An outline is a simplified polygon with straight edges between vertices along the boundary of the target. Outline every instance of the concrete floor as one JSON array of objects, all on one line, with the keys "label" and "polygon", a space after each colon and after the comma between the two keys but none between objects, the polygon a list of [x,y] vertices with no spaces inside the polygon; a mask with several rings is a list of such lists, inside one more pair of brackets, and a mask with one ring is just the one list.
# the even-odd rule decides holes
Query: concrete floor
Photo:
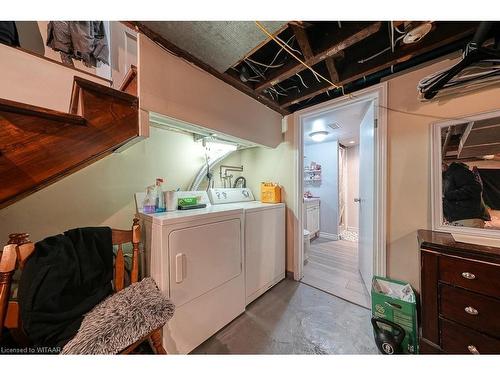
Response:
[{"label": "concrete floor", "polygon": [[302,283],[286,279],[248,306],[244,313],[193,351],[193,354],[377,354],[377,349],[374,342],[370,320],[371,311],[350,303]]}]

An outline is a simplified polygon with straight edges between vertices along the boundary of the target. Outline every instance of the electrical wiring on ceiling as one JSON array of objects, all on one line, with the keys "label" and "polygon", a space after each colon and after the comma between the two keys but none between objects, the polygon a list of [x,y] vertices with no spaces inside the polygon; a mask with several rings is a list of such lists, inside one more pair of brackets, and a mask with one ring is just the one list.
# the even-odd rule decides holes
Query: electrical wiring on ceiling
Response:
[{"label": "electrical wiring on ceiling", "polygon": [[394,37],[394,30],[393,21],[389,21],[390,29],[390,35],[391,49],[393,53],[394,51],[395,46]]},{"label": "electrical wiring on ceiling", "polygon": [[247,57],[245,60],[249,61],[255,64],[268,68],[278,68],[284,65],[284,63],[282,63],[274,65],[269,65],[262,63],[259,62]]},{"label": "electrical wiring on ceiling", "polygon": [[[275,64],[274,63],[280,54],[283,50],[283,47],[281,47],[269,64],[262,63],[248,57],[244,58],[243,61],[247,61],[247,60],[254,64],[265,67],[265,69],[261,72],[259,72],[263,74],[270,68],[276,68],[280,67],[284,65],[284,61],[283,63]],[[290,42],[296,36],[292,35],[285,43],[288,47]],[[261,75],[259,75],[255,77],[250,77],[253,78],[257,78]],[[237,69],[233,67],[234,70],[238,71]]]},{"label": "electrical wiring on ceiling", "polygon": [[317,72],[311,67],[294,54],[292,50],[287,47],[289,46],[284,45],[280,40],[269,32],[259,21],[255,21],[256,24],[259,29],[269,37],[272,39],[282,47],[294,58],[301,64],[311,71],[316,77],[316,75],[320,78],[331,85],[332,87],[337,88],[341,88],[343,92],[343,86],[341,86],[337,85],[319,73]]},{"label": "electrical wiring on ceiling", "polygon": [[[278,68],[284,65],[284,62],[278,64],[274,64],[276,60],[283,50],[285,48],[281,47],[275,55],[269,64],[262,63],[253,59],[249,57],[244,58],[243,60],[250,68],[256,75],[249,77],[245,77],[245,81],[257,82],[261,82],[262,79],[266,79],[264,73],[271,68]],[[267,94],[274,100],[277,100],[277,96],[287,96],[286,92],[291,89],[298,87],[296,86],[292,86],[286,89],[280,86],[278,87],[284,92],[280,92],[276,89],[274,87],[264,91]],[[291,48],[292,48],[289,44],[295,36],[293,35],[284,43]],[[241,74],[242,72],[237,69],[233,67],[233,69]],[[265,67],[261,71],[258,66]]]},{"label": "electrical wiring on ceiling", "polygon": [[[410,112],[408,111],[396,109],[381,105],[382,104],[377,104],[377,107],[390,111],[398,113],[417,117],[433,119],[442,120],[460,120],[456,117],[447,117],[430,114]],[[356,98],[355,94],[349,93],[346,94],[343,85],[337,85],[333,83],[318,73],[316,74],[326,82],[332,85],[332,89],[325,91],[328,93],[333,89],[341,89],[341,96],[345,96],[351,99]],[[283,47],[282,43],[275,39],[259,21],[254,21],[258,28],[264,33],[278,44]],[[285,51],[292,56],[308,69],[314,73],[314,69],[302,61],[289,50],[284,47]],[[314,96],[307,99],[306,102],[307,103],[312,100]]]},{"label": "electrical wiring on ceiling", "polygon": [[405,34],[406,36],[407,32],[399,30],[399,28],[397,26],[393,26],[395,31],[396,31],[400,34]]},{"label": "electrical wiring on ceiling", "polygon": [[295,74],[299,77],[299,78],[302,84],[305,88],[309,88],[304,82],[300,74],[298,73]]},{"label": "electrical wiring on ceiling", "polygon": [[281,42],[285,44],[289,48],[293,51],[298,53],[298,54],[302,55],[302,52],[301,51],[294,48],[286,43],[280,38],[277,35],[276,38],[277,39]]},{"label": "electrical wiring on ceiling", "polygon": [[244,61],[252,70],[256,74],[261,77],[265,79],[265,77],[262,72],[249,61],[248,60],[244,60]]},{"label": "electrical wiring on ceiling", "polygon": [[[390,35],[390,39],[391,45],[375,54],[366,58],[358,60],[358,63],[361,64],[371,60],[377,57],[390,50],[394,53],[395,47],[396,47],[398,42],[404,38],[407,34],[406,32],[402,33],[402,32],[398,30],[402,35],[401,35],[397,38],[394,41],[394,32],[389,31]],[[390,28],[393,29],[391,28],[397,29],[397,28],[393,26],[393,22],[391,20],[390,23]]]},{"label": "electrical wiring on ceiling", "polygon": [[287,94],[283,93],[281,93],[273,87],[268,88],[273,91],[275,94],[283,96],[288,96]]},{"label": "electrical wiring on ceiling", "polygon": [[[273,65],[277,58],[283,50],[283,47],[281,47],[274,57],[272,61],[271,61],[269,65]],[[287,41],[285,44],[288,45],[293,38],[294,40],[295,35],[292,35]],[[268,68],[267,68],[263,71],[266,72]]]}]

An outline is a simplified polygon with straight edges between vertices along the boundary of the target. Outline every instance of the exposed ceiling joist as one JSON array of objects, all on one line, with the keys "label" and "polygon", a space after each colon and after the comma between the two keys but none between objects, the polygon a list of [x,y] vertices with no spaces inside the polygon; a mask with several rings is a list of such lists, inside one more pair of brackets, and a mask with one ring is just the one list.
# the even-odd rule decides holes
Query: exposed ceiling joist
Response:
[{"label": "exposed ceiling joist", "polygon": [[221,73],[196,57],[181,49],[160,35],[150,29],[140,22],[132,21],[126,21],[126,25],[132,25],[149,38],[169,51],[181,58],[193,64],[212,75],[257,100],[268,107],[283,115],[289,114],[289,111],[280,107],[277,103],[264,95],[256,92],[236,77],[227,74]]},{"label": "exposed ceiling joist", "polygon": [[[172,42],[166,32],[153,30],[146,23],[135,22],[124,22],[132,26],[169,51],[204,70],[283,115],[328,100],[330,96],[324,93],[344,85],[348,93],[378,82],[389,75],[433,59],[438,58],[464,47],[477,28],[478,22],[457,22],[439,21],[433,22],[431,31],[417,43],[404,44],[400,37],[422,23],[418,21],[369,22],[291,21],[284,27],[270,32],[287,41],[294,37],[291,47],[300,49],[301,53],[300,59],[326,79],[319,79],[302,64],[282,50],[273,42],[269,43],[269,38],[249,49],[244,55],[253,59],[256,65],[241,61],[223,73],[216,69],[208,60],[196,56]],[[195,28],[184,36],[192,45],[203,35],[201,30]],[[391,51],[391,39],[399,38],[394,51]],[[232,46],[224,45],[218,49],[213,47],[214,54]],[[390,32],[390,26],[398,27],[398,31]],[[172,25],[158,28],[165,31]],[[341,95],[337,89],[332,96]],[[294,77],[299,72],[301,77]],[[271,66],[258,63],[265,62]]]},{"label": "exposed ceiling joist", "polygon": [[[298,44],[306,61],[312,59],[314,55],[311,47],[309,41],[306,30],[303,27],[292,24],[290,26],[294,34]],[[343,51],[340,51],[337,55],[326,58],[325,61],[330,77],[331,81],[335,83],[339,81],[339,77],[335,63],[335,59],[342,57],[343,59]]]},{"label": "exposed ceiling joist", "polygon": [[[456,26],[451,24],[444,24],[440,26],[439,33],[432,33],[420,42],[414,44],[402,45],[393,53],[388,56],[383,54],[363,64],[359,64],[355,61],[347,65],[345,70],[341,72],[338,85],[344,85],[397,64],[407,61],[417,56],[437,49],[470,36],[472,36],[477,26],[469,24],[458,32]],[[280,103],[281,108],[287,108],[293,105],[326,92],[334,88],[328,82],[322,82],[317,85],[294,95],[287,96]]]},{"label": "exposed ceiling joist", "polygon": [[[341,29],[339,33],[340,38],[336,38],[332,43],[310,58],[305,60],[306,64],[312,66],[334,55],[372,35],[379,31],[381,27],[381,22],[376,22],[366,27],[362,28],[362,29],[348,35]],[[291,60],[289,63],[285,64],[282,68],[278,69],[271,74],[268,79],[263,82],[259,83],[255,86],[255,91],[260,92],[283,81],[304,70],[304,66],[295,60]]]},{"label": "exposed ceiling joist", "polygon": [[291,24],[290,26],[294,34],[301,51],[305,59],[308,60],[312,59],[313,55],[313,52],[308,39],[307,32],[305,29],[299,26]]},{"label": "exposed ceiling joist", "polygon": [[334,57],[330,57],[326,59],[325,58],[325,63],[328,70],[330,76],[330,80],[334,83],[340,82],[339,81],[339,74],[336,65]]}]

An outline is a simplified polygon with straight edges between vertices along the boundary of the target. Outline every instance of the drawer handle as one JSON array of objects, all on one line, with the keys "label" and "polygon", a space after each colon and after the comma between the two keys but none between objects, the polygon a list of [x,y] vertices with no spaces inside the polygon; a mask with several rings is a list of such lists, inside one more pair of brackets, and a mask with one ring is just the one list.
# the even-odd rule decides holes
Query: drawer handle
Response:
[{"label": "drawer handle", "polygon": [[473,345],[468,345],[467,348],[471,354],[480,354],[480,353],[477,348]]},{"label": "drawer handle", "polygon": [[465,308],[465,312],[471,315],[478,315],[478,310],[470,306],[468,306]]},{"label": "drawer handle", "polygon": [[463,278],[470,280],[473,280],[477,277],[472,273],[468,272],[464,272],[461,274]]}]

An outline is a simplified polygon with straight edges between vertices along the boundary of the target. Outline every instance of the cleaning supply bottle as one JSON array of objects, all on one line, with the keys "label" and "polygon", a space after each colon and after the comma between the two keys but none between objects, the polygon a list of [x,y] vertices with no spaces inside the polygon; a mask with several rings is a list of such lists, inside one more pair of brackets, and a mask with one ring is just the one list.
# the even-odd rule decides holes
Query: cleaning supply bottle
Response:
[{"label": "cleaning supply bottle", "polygon": [[143,202],[143,212],[146,213],[154,213],[155,211],[155,187],[156,186],[152,185],[146,188],[146,194],[145,198]]},{"label": "cleaning supply bottle", "polygon": [[157,178],[156,180],[155,195],[155,212],[165,212],[166,210],[165,198],[161,185],[163,183],[163,179],[161,178]]}]

